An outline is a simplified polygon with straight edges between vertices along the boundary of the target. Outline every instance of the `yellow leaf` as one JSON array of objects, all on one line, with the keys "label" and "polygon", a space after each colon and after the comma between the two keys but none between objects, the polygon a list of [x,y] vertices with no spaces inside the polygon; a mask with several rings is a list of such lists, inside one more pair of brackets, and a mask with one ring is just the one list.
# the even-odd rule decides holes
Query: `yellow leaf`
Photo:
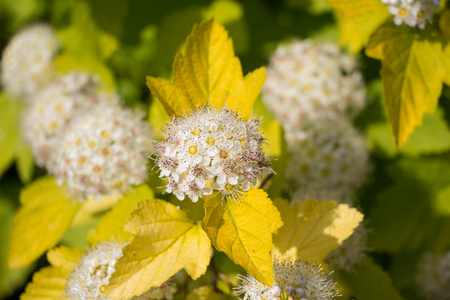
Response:
[{"label": "yellow leaf", "polygon": [[187,300],[224,300],[228,298],[225,295],[214,292],[211,286],[205,286],[198,288],[190,292],[186,299]]},{"label": "yellow leaf", "polygon": [[438,99],[441,93],[443,81],[449,79],[449,64],[450,60],[443,55],[444,42],[440,36],[430,28],[419,30],[389,24],[378,29],[372,37],[366,49],[366,55],[381,60],[382,64],[381,76],[383,83],[383,96],[389,120],[396,138],[396,143],[398,147],[403,145],[416,126],[421,125],[424,113],[433,113],[436,108]]},{"label": "yellow leaf", "polygon": [[62,187],[57,186],[55,179],[51,177],[47,177],[36,181],[22,190],[20,196],[22,206],[14,217],[14,222],[11,237],[11,243],[9,257],[9,265],[14,268],[28,265],[57,243],[71,223],[80,206],[79,203],[74,201]]},{"label": "yellow leaf", "polygon": [[386,5],[382,4],[380,0],[326,0],[327,3],[333,8],[340,11],[345,18],[350,18],[362,15],[366,13],[376,11],[382,9],[387,10]]},{"label": "yellow leaf", "polygon": [[58,268],[61,268],[70,272],[77,264],[80,257],[84,252],[84,250],[77,248],[71,248],[64,246],[60,246],[60,247],[49,250],[47,254],[47,258],[51,265]]},{"label": "yellow leaf", "polygon": [[186,41],[185,54],[177,54],[173,64],[173,83],[162,78],[147,77],[147,85],[153,94],[162,102],[167,114],[177,116],[190,110],[205,105],[215,106],[220,109],[227,103],[227,108],[236,109],[242,118],[246,118],[250,116],[253,104],[265,80],[265,69],[261,68],[249,74],[244,79],[240,62],[234,53],[232,41],[224,28],[213,19],[195,26]]},{"label": "yellow leaf", "polygon": [[232,201],[227,201],[223,206],[220,197],[211,197],[205,201],[205,217],[203,221],[203,227],[217,250],[225,252],[234,262],[242,266],[245,270],[259,281],[266,285],[271,286],[273,283],[274,277],[270,252],[272,249],[272,233],[282,226],[282,221],[279,213],[265,192],[253,187],[242,196],[242,202],[236,203]]},{"label": "yellow leaf", "polygon": [[324,201],[306,200],[290,205],[287,200],[281,199],[276,199],[275,204],[280,210],[284,225],[274,236],[275,249],[279,252],[306,260],[321,262],[330,251],[337,247],[347,238],[351,235],[353,231],[363,219],[363,215],[354,208],[350,208],[348,205],[344,204],[337,205],[335,201]]},{"label": "yellow leaf", "polygon": [[66,279],[70,272],[68,270],[61,268],[57,268],[52,266],[43,268],[37,272],[33,275],[32,282],[27,285],[25,292],[21,295],[20,300],[43,300],[62,299],[66,282]]},{"label": "yellow leaf", "polygon": [[87,238],[88,243],[95,244],[102,241],[115,240],[121,242],[129,240],[132,236],[124,231],[124,227],[127,219],[131,216],[131,212],[138,208],[138,203],[144,200],[153,199],[154,197],[153,191],[146,185],[142,185],[127,192],[110,211],[105,214],[99,221],[97,228],[91,230]]},{"label": "yellow leaf", "polygon": [[[338,18],[339,34],[339,43],[343,46],[348,46],[349,50],[354,53],[358,53],[363,47],[367,45],[371,36],[387,19],[392,18],[388,10],[380,9],[356,17],[350,18]],[[364,26],[360,25],[364,23]]]},{"label": "yellow leaf", "polygon": [[208,237],[199,224],[193,223],[184,212],[168,202],[154,199],[139,203],[139,208],[132,215],[125,227],[126,231],[134,235],[133,239],[130,244],[123,249],[124,256],[115,264],[116,271],[112,276],[106,292],[106,297],[114,299],[128,299],[135,295],[140,295],[151,287],[160,285],[181,269],[184,268],[194,280],[204,274],[209,263],[211,246]]}]

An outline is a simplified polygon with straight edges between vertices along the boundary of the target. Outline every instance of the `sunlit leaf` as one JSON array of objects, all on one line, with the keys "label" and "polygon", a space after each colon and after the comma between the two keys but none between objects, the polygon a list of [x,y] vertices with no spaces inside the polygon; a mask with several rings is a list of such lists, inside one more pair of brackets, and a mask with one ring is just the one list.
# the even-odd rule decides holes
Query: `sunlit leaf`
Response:
[{"label": "sunlit leaf", "polygon": [[130,244],[123,249],[124,256],[115,264],[116,271],[111,278],[106,293],[107,297],[115,299],[128,299],[135,295],[140,295],[151,287],[160,285],[181,269],[184,268],[194,280],[204,274],[209,263],[211,246],[208,237],[199,224],[193,223],[186,214],[175,206],[163,200],[148,200],[138,204],[138,210],[134,211],[125,228],[127,232],[134,235],[133,239]]},{"label": "sunlit leaf", "polygon": [[253,104],[265,80],[265,68],[260,68],[249,74],[244,78],[242,73],[242,69],[239,59],[234,55],[233,44],[224,28],[215,21],[215,19],[195,26],[186,41],[185,54],[177,54],[173,64],[173,82],[161,78],[147,77],[147,85],[153,94],[162,102],[166,112],[170,115],[179,115],[199,106],[208,105],[220,108],[227,104],[227,108],[237,110],[242,117],[246,118],[250,116]]},{"label": "sunlit leaf", "polygon": [[11,240],[9,263],[11,267],[15,267],[26,266],[56,244],[64,233],[71,223],[80,206],[79,203],[74,201],[66,192],[63,188],[58,186],[54,178],[49,177],[40,179],[25,188],[21,191],[20,198],[22,206],[14,217],[14,222]]},{"label": "sunlit leaf", "polygon": [[43,268],[37,272],[33,275],[32,282],[28,284],[24,292],[21,296],[20,300],[33,300],[40,299],[44,300],[61,299],[64,294],[64,290],[67,276],[69,275],[70,271],[62,268],[58,268],[51,266]]},{"label": "sunlit leaf", "polygon": [[15,155],[16,159],[16,163],[18,174],[22,182],[26,183],[30,181],[32,177],[34,169],[34,160],[33,155],[29,147],[19,140],[16,147],[16,153]]},{"label": "sunlit leaf", "polygon": [[442,82],[449,80],[450,59],[443,54],[444,45],[441,37],[431,29],[417,30],[388,24],[377,30],[372,37],[366,49],[367,56],[382,60],[381,76],[383,83],[383,96],[386,106],[389,120],[396,138],[396,144],[400,147],[404,144],[416,126],[421,125],[424,113],[433,113],[436,108],[438,99],[442,89]]},{"label": "sunlit leaf", "polygon": [[340,282],[350,289],[357,300],[377,300],[382,299],[399,300],[403,299],[393,285],[390,277],[381,267],[368,258],[359,263],[354,272],[337,271],[337,276],[341,279]]},{"label": "sunlit leaf", "polygon": [[84,250],[77,248],[70,248],[65,246],[61,246],[50,250],[47,254],[47,258],[51,265],[55,267],[64,269],[65,270],[71,271],[78,262],[78,260],[84,252]]},{"label": "sunlit leaf", "polygon": [[[339,39],[339,43],[344,46],[348,46],[349,50],[354,53],[358,53],[363,47],[367,45],[371,36],[376,30],[379,26],[383,24],[387,19],[391,18],[391,14],[387,10],[379,9],[356,17],[350,18],[344,18],[342,17],[338,18],[339,33],[340,33]],[[362,23],[365,26],[361,26]]]},{"label": "sunlit leaf", "polygon": [[6,93],[0,93],[0,163],[0,178],[12,163],[15,155],[16,150],[16,146],[19,140],[20,140],[18,128],[19,117],[21,109],[21,104],[17,100],[10,98]]},{"label": "sunlit leaf", "polygon": [[290,205],[287,200],[281,199],[276,199],[275,203],[281,213],[284,224],[274,237],[275,248],[282,253],[287,253],[294,257],[298,257],[302,259],[321,262],[330,251],[337,247],[348,237],[353,233],[353,231],[363,219],[363,215],[354,208],[350,208],[347,204],[338,204],[334,201],[323,201],[307,200],[295,203]]},{"label": "sunlit leaf", "polygon": [[274,277],[270,252],[272,249],[272,233],[282,226],[282,222],[279,213],[265,192],[254,187],[242,195],[242,201],[236,200],[236,202],[229,200],[224,202],[217,196],[209,198],[205,202],[205,217],[203,221],[203,227],[217,250],[225,252],[234,262],[240,265],[250,274],[263,283],[270,286],[273,284]]},{"label": "sunlit leaf", "polygon": [[332,8],[336,9],[341,12],[344,17],[349,18],[363,15],[363,14],[383,9],[387,10],[386,6],[382,4],[380,0],[325,0]]},{"label": "sunlit leaf", "polygon": [[142,201],[154,198],[153,191],[145,184],[127,192],[112,209],[103,216],[100,220],[97,227],[90,232],[87,239],[89,243],[96,244],[99,242],[113,239],[117,241],[126,241],[131,239],[132,235],[124,231],[124,227],[128,218],[130,218],[132,211],[138,208],[138,203]]}]

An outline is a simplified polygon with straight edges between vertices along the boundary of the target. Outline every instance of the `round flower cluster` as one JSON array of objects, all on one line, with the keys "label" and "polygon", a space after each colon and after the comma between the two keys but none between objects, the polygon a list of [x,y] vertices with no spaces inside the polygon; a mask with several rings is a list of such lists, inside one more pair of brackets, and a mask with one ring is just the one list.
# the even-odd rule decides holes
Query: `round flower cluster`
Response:
[{"label": "round flower cluster", "polygon": [[61,131],[71,120],[76,113],[85,111],[98,102],[97,85],[95,77],[87,74],[77,73],[73,72],[61,78],[56,79],[44,87],[36,94],[31,97],[29,103],[22,116],[22,128],[24,139],[30,146],[34,155],[37,165],[42,166],[46,164],[48,159],[50,146]]},{"label": "round flower cluster", "polygon": [[59,46],[56,36],[50,26],[43,24],[35,24],[25,29],[12,38],[8,45],[4,50],[1,63],[1,81],[4,87],[9,92],[21,96],[27,96],[32,94],[38,90],[41,86],[49,82],[54,74],[52,59]]},{"label": "round flower cluster", "polygon": [[360,261],[367,257],[367,253],[369,249],[367,245],[367,230],[365,224],[361,223],[354,231],[351,236],[344,240],[340,246],[333,250],[327,255],[326,259],[331,266],[336,269],[344,270],[348,272],[353,271]]},{"label": "round flower cluster", "polygon": [[335,283],[329,276],[325,274],[321,266],[301,260],[293,260],[289,258],[275,258],[273,265],[275,281],[272,287],[266,286],[256,280],[253,276],[249,275],[240,277],[242,283],[234,290],[239,294],[244,294],[244,300],[260,300],[264,299],[269,300],[289,299],[296,300],[326,300],[333,299],[338,296]]},{"label": "round flower cluster", "polygon": [[418,271],[416,278],[417,285],[424,298],[428,300],[450,300],[450,252],[445,253],[447,254],[442,255],[427,253],[423,256],[418,266]]},{"label": "round flower cluster", "polygon": [[[211,194],[213,189],[221,192],[223,197],[230,197],[239,198],[241,193],[248,190],[265,172],[272,172],[269,161],[265,155],[262,148],[265,140],[258,131],[261,125],[260,119],[250,118],[247,122],[242,119],[233,111],[223,108],[219,110],[212,108],[204,107],[194,111],[187,115],[175,118],[166,126],[162,133],[164,140],[156,143],[156,162],[160,170],[160,176],[167,180],[166,191],[175,195],[179,200],[183,200],[186,195],[194,202],[204,195]],[[211,185],[212,189],[206,185],[209,179],[213,180]]]},{"label": "round flower cluster", "polygon": [[321,118],[315,121],[307,120],[299,130],[286,133],[288,162],[286,169],[286,181],[293,190],[302,189],[312,185],[318,190],[326,190],[338,193],[340,199],[349,199],[352,194],[364,181],[369,170],[367,149],[362,138],[356,130],[341,116],[330,114],[324,114]]},{"label": "round flower cluster", "polygon": [[151,144],[152,134],[150,124],[141,120],[142,116],[120,106],[115,96],[111,100],[105,99],[91,109],[88,113],[78,114],[74,117],[71,123],[66,126],[52,146],[52,157],[48,165],[49,172],[55,175],[59,184],[67,183],[70,190],[78,199],[82,200],[88,197],[98,198],[102,195],[125,191],[132,185],[142,184],[146,179],[148,174],[147,159],[152,150]]},{"label": "round flower cluster", "polygon": [[361,72],[357,70],[357,63],[352,57],[342,54],[337,46],[331,43],[315,44],[308,40],[302,41],[295,40],[287,45],[280,45],[271,57],[267,72],[267,78],[262,90],[263,100],[268,108],[285,129],[298,128],[304,118],[313,119],[324,110],[353,115],[360,111],[365,105],[365,93],[364,84]]},{"label": "round flower cluster", "polygon": [[396,25],[400,25],[404,23],[411,27],[417,27],[420,29],[424,29],[427,23],[431,22],[433,17],[433,10],[440,6],[440,0],[381,0],[381,2],[387,6],[389,11],[394,17],[393,21]]},{"label": "round flower cluster", "polygon": [[[114,265],[122,255],[122,249],[125,245],[124,243],[108,242],[104,242],[99,244],[81,257],[78,264],[70,274],[65,285],[65,294],[66,298],[74,300],[83,299],[92,299],[107,300],[104,294],[110,278],[115,271]],[[133,297],[129,300],[156,300],[173,299],[173,295],[176,291],[176,287],[174,282],[170,280],[159,287],[152,288],[140,296]]]}]

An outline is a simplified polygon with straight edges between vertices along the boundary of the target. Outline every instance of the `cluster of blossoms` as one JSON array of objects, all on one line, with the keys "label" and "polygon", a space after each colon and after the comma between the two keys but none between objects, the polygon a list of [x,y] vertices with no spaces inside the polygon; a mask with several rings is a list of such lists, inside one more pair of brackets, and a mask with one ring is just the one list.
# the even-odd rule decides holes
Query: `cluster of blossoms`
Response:
[{"label": "cluster of blossoms", "polygon": [[76,115],[71,122],[65,127],[52,147],[51,159],[48,164],[49,172],[55,175],[59,184],[66,183],[71,191],[77,198],[82,199],[89,197],[99,198],[102,194],[111,194],[115,192],[123,192],[132,185],[142,184],[148,176],[147,157],[151,154],[152,132],[150,124],[141,120],[142,116],[128,109],[121,107],[116,97],[103,95],[105,99],[101,101],[87,113]]},{"label": "cluster of blossoms", "polygon": [[396,25],[400,25],[404,23],[411,27],[417,27],[420,29],[424,29],[427,24],[432,21],[433,15],[433,10],[440,6],[440,0],[381,0],[381,2],[387,6],[389,11],[394,17],[393,21]]},{"label": "cluster of blossoms", "polygon": [[[262,148],[265,141],[259,131],[261,124],[260,120],[255,118],[245,121],[238,116],[236,112],[224,108],[220,109],[204,107],[194,111],[187,115],[175,118],[163,130],[163,140],[156,144],[156,162],[160,170],[160,176],[167,180],[166,191],[175,195],[178,199],[183,200],[186,195],[194,202],[204,195],[211,194],[213,190],[220,191],[224,197],[229,197],[239,198],[241,191],[247,191],[266,172],[272,172],[269,161],[265,155]],[[206,186],[210,178],[212,182],[211,187]]]},{"label": "cluster of blossoms", "polygon": [[361,223],[354,231],[351,236],[344,240],[342,244],[338,247],[333,250],[327,255],[326,260],[333,268],[347,271],[348,272],[354,271],[359,262],[366,258],[369,250],[367,243],[367,229],[365,223]]},{"label": "cluster of blossoms", "polygon": [[315,44],[308,40],[303,41],[295,41],[286,45],[280,45],[271,57],[267,70],[267,78],[262,90],[263,99],[267,107],[286,130],[299,127],[305,118],[316,119],[325,111],[332,111],[338,113],[345,113],[352,116],[361,110],[365,105],[365,93],[364,84],[361,72],[357,70],[357,63],[352,57],[342,54],[337,46],[331,43]]},{"label": "cluster of blossoms", "polygon": [[428,300],[446,300],[450,299],[450,252],[445,253],[447,254],[442,255],[427,253],[423,256],[418,266],[418,272],[416,276],[416,282],[419,289],[424,298]]},{"label": "cluster of blossoms", "polygon": [[301,260],[293,260],[289,258],[285,258],[275,257],[273,265],[275,281],[272,287],[266,286],[256,280],[253,276],[249,275],[241,278],[241,282],[235,291],[239,294],[244,294],[244,300],[277,300],[281,299],[286,300],[290,299],[295,300],[326,300],[333,299],[338,296],[335,283],[330,276],[325,274],[321,266]]},{"label": "cluster of blossoms", "polygon": [[319,190],[326,190],[336,192],[339,198],[350,198],[351,194],[363,183],[369,170],[368,159],[368,153],[363,139],[347,120],[337,115],[330,114],[325,117],[325,113],[319,122],[306,119],[301,129],[286,133],[288,164],[286,170],[286,179],[290,187],[294,189],[303,189],[309,186],[313,186]]},{"label": "cluster of blossoms", "polygon": [[52,61],[54,55],[59,47],[59,43],[51,27],[44,24],[35,24],[25,29],[13,37],[3,52],[1,63],[1,81],[6,91],[19,96],[28,96],[34,93],[42,86],[46,84],[52,79],[54,72]]},{"label": "cluster of blossoms", "polygon": [[22,130],[25,141],[30,145],[37,164],[42,167],[47,164],[50,148],[54,141],[59,135],[61,131],[73,118],[79,112],[83,113],[99,102],[99,97],[96,91],[98,86],[94,76],[86,74],[72,72],[65,76],[54,80],[29,98],[28,105],[23,113],[22,120]]},{"label": "cluster of blossoms", "polygon": [[[108,300],[104,295],[110,278],[115,271],[114,265],[122,255],[122,248],[126,244],[113,242],[103,242],[94,247],[81,257],[78,264],[70,274],[65,285],[65,297],[72,300],[85,299],[91,299]],[[176,291],[175,281],[169,280],[159,287],[152,288],[140,296],[133,297],[129,300],[168,300],[173,299],[173,295]]]}]

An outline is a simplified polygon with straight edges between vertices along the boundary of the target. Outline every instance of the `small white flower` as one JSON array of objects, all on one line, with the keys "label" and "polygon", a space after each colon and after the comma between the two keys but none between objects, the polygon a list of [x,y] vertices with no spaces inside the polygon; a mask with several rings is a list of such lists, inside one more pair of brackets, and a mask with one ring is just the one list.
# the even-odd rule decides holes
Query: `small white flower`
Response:
[{"label": "small white flower", "polygon": [[6,91],[19,96],[28,96],[33,94],[42,86],[48,83],[54,75],[54,71],[52,62],[53,56],[60,46],[55,34],[49,25],[39,23],[30,26],[26,28],[13,37],[3,52],[1,63],[1,81]]},{"label": "small white flower", "polygon": [[404,23],[410,27],[418,27],[419,29],[423,29],[426,27],[427,23],[431,23],[434,14],[433,10],[441,5],[439,0],[398,0],[392,1],[382,0],[381,2],[387,6],[390,13],[394,16],[393,21],[398,26]]},{"label": "small white flower", "polygon": [[286,132],[288,163],[286,169],[286,179],[291,189],[296,190],[311,187],[318,190],[333,191],[339,199],[349,199],[353,192],[362,185],[369,171],[368,152],[363,139],[347,120],[340,116],[329,114],[324,114],[315,121],[305,120],[301,128],[296,131]]},{"label": "small white flower", "polygon": [[275,277],[275,281],[272,287],[267,286],[257,281],[252,275],[240,276],[241,282],[235,290],[237,294],[242,294],[245,300],[274,300],[285,299],[326,300],[335,299],[338,295],[336,291],[336,285],[329,275],[325,274],[321,266],[301,260],[294,260],[290,258],[285,258],[275,257],[273,264],[274,273]]},{"label": "small white flower", "polygon": [[[120,243],[112,242],[102,242],[90,250],[80,258],[78,264],[70,274],[65,285],[65,297],[72,300],[88,299],[109,300],[104,295],[110,278],[115,271],[115,264],[122,255],[122,249],[127,243]],[[173,295],[176,291],[175,282],[170,279],[160,286],[152,288],[140,296],[131,297],[130,300],[169,300],[173,299]]]},{"label": "small white flower", "polygon": [[418,289],[424,299],[431,300],[446,300],[450,299],[450,252],[443,254],[436,254],[428,253],[424,254],[418,266],[416,277],[416,281]]},{"label": "small white flower", "polygon": [[[248,190],[250,186],[266,172],[271,172],[269,160],[265,155],[262,148],[264,140],[259,131],[261,123],[258,119],[252,118],[247,121],[242,120],[235,112],[224,108],[220,110],[205,107],[196,110],[187,115],[173,119],[163,131],[164,140],[156,144],[156,162],[160,170],[160,176],[168,181],[166,192],[173,193],[179,200],[183,200],[187,195],[194,203],[203,196],[211,194],[213,190],[221,192],[224,197],[229,197],[239,198],[241,193]],[[211,185],[206,184],[211,181]]]},{"label": "small white flower", "polygon": [[331,43],[315,44],[308,40],[302,41],[294,40],[290,44],[280,45],[271,57],[267,70],[267,78],[262,90],[263,101],[268,108],[285,129],[297,128],[305,117],[313,119],[324,110],[340,113],[346,113],[352,116],[359,112],[366,105],[364,84],[361,72],[357,70],[356,60],[341,53],[338,47]]},{"label": "small white flower", "polygon": [[35,159],[38,166],[44,166],[47,162],[49,154],[49,147],[64,128],[73,118],[77,113],[81,113],[95,105],[99,102],[99,97],[96,90],[98,86],[94,76],[87,74],[72,72],[65,76],[54,80],[31,97],[27,107],[24,111],[22,117],[22,130],[24,139],[31,147]]},{"label": "small white flower", "polygon": [[48,168],[50,173],[55,175],[59,183],[67,183],[70,191],[81,201],[88,197],[98,198],[102,195],[126,191],[131,185],[141,185],[146,179],[148,174],[147,157],[152,151],[151,143],[152,135],[150,124],[142,120],[142,115],[120,106],[115,96],[102,95],[107,98],[85,113],[77,115],[63,131],[51,147],[52,153]]}]

